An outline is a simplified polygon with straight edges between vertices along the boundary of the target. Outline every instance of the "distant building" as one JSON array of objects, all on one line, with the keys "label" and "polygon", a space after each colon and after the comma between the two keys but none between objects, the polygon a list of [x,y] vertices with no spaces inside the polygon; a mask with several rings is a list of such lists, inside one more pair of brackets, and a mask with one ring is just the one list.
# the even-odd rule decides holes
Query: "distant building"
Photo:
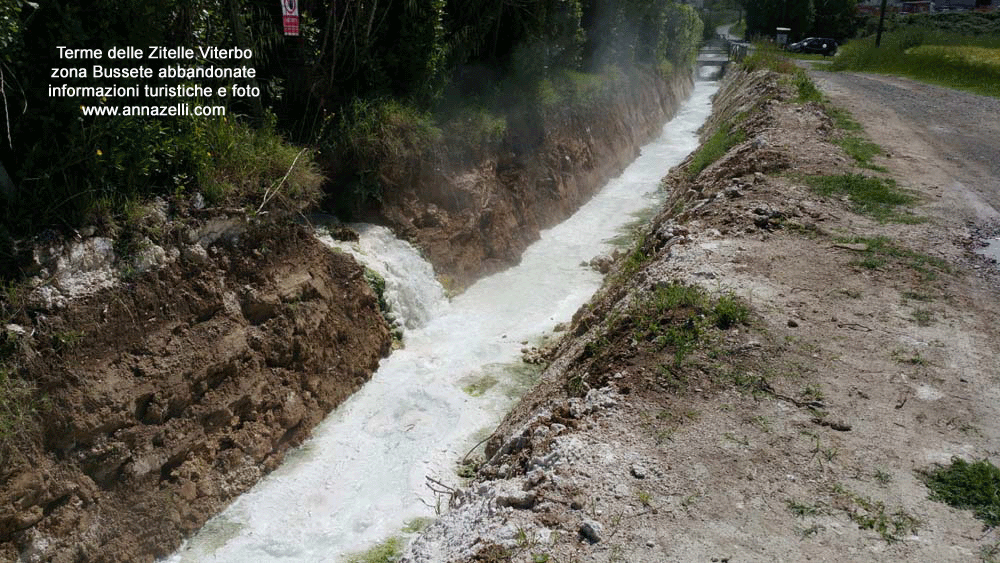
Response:
[{"label": "distant building", "polygon": [[[878,15],[881,7],[881,0],[858,0],[857,8],[859,13],[874,15]],[[897,13],[902,10],[903,0],[887,0],[887,13]]]},{"label": "distant building", "polygon": [[[989,10],[998,2],[994,0],[887,0],[887,13],[918,13],[943,11],[983,9]],[[881,5],[881,0],[858,0],[858,11],[865,14],[878,15]]]},{"label": "distant building", "polygon": [[940,11],[955,10],[971,10],[975,8],[977,4],[977,0],[936,0],[935,5],[936,10]]},{"label": "distant building", "polygon": [[908,1],[903,3],[900,12],[905,14],[918,13],[928,13],[933,11],[934,3],[929,0],[922,0],[918,1]]}]

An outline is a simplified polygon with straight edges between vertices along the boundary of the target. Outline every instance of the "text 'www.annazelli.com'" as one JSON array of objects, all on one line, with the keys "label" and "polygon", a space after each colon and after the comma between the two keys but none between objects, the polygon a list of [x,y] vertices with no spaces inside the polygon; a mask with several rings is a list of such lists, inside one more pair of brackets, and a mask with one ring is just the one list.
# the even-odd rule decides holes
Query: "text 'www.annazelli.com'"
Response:
[{"label": "text 'www.annazelli.com'", "polygon": [[92,106],[81,105],[81,110],[84,116],[121,116],[125,117],[142,116],[225,116],[227,107],[223,106],[213,106],[183,103],[168,105],[155,105],[113,106],[100,105]]}]

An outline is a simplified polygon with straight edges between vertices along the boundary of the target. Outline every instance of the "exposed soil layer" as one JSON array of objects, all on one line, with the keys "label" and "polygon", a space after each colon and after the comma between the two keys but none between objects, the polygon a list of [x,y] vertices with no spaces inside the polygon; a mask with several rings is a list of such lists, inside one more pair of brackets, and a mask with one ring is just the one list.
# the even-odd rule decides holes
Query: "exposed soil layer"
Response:
[{"label": "exposed soil layer", "polygon": [[[767,71],[727,76],[703,139],[728,119],[737,119],[747,138],[695,176],[682,164],[664,180],[672,195],[634,250],[620,259],[603,289],[575,317],[564,338],[551,352],[540,386],[525,397],[490,439],[475,479],[449,495],[451,509],[408,548],[404,562],[803,561],[988,561],[1000,551],[1000,537],[971,514],[930,499],[920,473],[956,457],[997,461],[1000,336],[995,279],[967,249],[975,230],[966,221],[991,219],[995,213],[970,189],[944,182],[953,168],[946,156],[916,141],[919,126],[903,123],[897,114],[853,96],[849,107],[891,156],[875,158],[886,171],[860,170],[835,142],[843,134],[818,104],[798,102],[792,80]],[[859,173],[896,179],[916,199],[905,222],[881,222],[860,213],[849,196],[822,196],[807,187],[807,176]],[[676,284],[698,287],[718,297],[737,296],[753,308],[748,322],[717,323],[705,304],[659,309],[656,300]],[[875,128],[869,116],[884,115]]]},{"label": "exposed soil layer", "polygon": [[462,289],[476,279],[516,264],[524,249],[539,237],[539,232],[566,219],[612,177],[620,173],[636,157],[640,147],[655,137],[694,87],[690,72],[678,72],[666,80],[649,71],[635,70],[625,75],[622,88],[591,102],[547,109],[509,121],[508,135],[499,150],[477,155],[446,144],[417,162],[399,163],[389,175],[386,199],[379,211],[381,220],[424,251],[436,270],[453,289]]},{"label": "exposed soil layer", "polygon": [[141,562],[169,554],[212,515],[278,465],[287,449],[301,442],[326,414],[367,381],[391,345],[390,335],[362,269],[351,257],[328,250],[304,227],[272,225],[250,229],[235,242],[217,242],[198,260],[179,259],[167,266],[71,303],[67,308],[33,316],[33,325],[18,341],[22,356],[21,378],[33,384],[42,398],[39,432],[5,448],[0,471],[0,561]]}]

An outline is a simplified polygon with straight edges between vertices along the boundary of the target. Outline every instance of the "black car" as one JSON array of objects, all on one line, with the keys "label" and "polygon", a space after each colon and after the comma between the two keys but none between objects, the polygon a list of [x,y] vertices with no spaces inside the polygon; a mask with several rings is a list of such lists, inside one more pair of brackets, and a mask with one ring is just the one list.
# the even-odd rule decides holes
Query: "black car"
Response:
[{"label": "black car", "polygon": [[811,54],[821,54],[827,56],[831,56],[835,54],[839,45],[836,40],[828,38],[806,38],[801,41],[788,45],[787,50],[791,52]]}]

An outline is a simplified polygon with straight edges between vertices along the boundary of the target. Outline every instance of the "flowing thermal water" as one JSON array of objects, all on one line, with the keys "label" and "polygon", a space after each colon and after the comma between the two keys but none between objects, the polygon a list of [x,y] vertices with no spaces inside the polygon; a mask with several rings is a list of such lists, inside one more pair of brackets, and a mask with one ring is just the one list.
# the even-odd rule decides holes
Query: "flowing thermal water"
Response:
[{"label": "flowing thermal water", "polygon": [[660,137],[643,148],[639,158],[567,221],[545,232],[525,252],[519,265],[480,281],[449,302],[434,278],[432,268],[407,244],[397,240],[383,227],[362,226],[361,241],[348,249],[387,279],[387,296],[405,326],[404,347],[382,361],[372,380],[330,415],[303,446],[289,453],[283,465],[216,517],[169,559],[170,563],[205,562],[338,562],[401,531],[405,522],[416,517],[433,517],[436,499],[426,484],[426,476],[455,484],[455,462],[494,427],[530,383],[530,374],[519,361],[524,341],[535,343],[558,322],[566,322],[600,285],[602,277],[580,263],[612,249],[609,242],[636,213],[655,204],[659,179],[697,146],[697,131],[710,112],[710,98],[717,88],[715,82],[698,82],[693,94]]}]

